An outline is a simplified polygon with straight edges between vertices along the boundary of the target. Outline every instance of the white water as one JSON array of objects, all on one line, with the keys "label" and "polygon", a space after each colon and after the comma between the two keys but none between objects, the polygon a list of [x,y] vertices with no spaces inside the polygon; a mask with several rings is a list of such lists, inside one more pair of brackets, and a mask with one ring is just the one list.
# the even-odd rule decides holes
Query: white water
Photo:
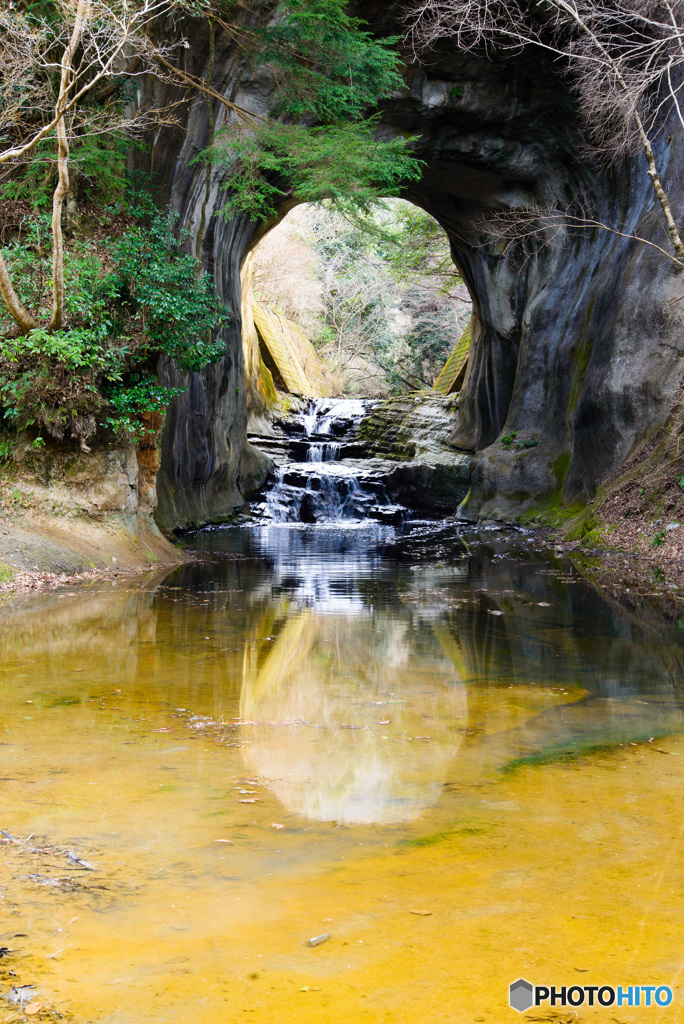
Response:
[{"label": "white water", "polygon": [[405,519],[406,511],[391,501],[381,479],[371,468],[365,468],[361,459],[348,457],[349,452],[356,452],[355,441],[361,421],[372,407],[372,402],[356,399],[319,399],[310,403],[305,412],[290,418],[286,429],[298,456],[278,468],[274,484],[265,496],[265,500],[253,510],[257,517],[267,522],[300,522],[309,523],[360,522],[367,520],[397,523]]}]

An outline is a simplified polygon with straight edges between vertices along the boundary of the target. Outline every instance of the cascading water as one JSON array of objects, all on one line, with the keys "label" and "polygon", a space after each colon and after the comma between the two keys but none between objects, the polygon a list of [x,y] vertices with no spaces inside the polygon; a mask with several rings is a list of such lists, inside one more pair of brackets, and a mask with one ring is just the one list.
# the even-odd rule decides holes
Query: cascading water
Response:
[{"label": "cascading water", "polygon": [[281,433],[275,438],[253,437],[255,444],[269,451],[276,464],[275,482],[262,501],[251,508],[253,517],[268,522],[298,522],[307,523],[372,520],[392,524],[400,523],[407,517],[406,509],[391,502],[381,478],[361,461],[363,453],[356,439],[359,425],[375,403],[357,399],[318,399],[310,402],[302,413],[291,415],[282,426]]}]

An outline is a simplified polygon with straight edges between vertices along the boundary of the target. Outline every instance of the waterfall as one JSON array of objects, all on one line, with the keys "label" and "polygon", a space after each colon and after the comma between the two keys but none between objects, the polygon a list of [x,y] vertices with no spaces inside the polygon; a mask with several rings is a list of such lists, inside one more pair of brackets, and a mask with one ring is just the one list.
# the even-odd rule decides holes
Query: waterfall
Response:
[{"label": "waterfall", "polygon": [[258,437],[251,438],[256,445],[269,449],[277,465],[274,481],[261,502],[252,507],[252,518],[266,522],[330,523],[371,520],[392,524],[402,523],[408,514],[406,509],[392,502],[382,480],[370,465],[364,465],[362,450],[356,439],[360,423],[375,403],[357,399],[320,399],[310,401],[303,412],[292,414],[283,424],[278,439]]}]

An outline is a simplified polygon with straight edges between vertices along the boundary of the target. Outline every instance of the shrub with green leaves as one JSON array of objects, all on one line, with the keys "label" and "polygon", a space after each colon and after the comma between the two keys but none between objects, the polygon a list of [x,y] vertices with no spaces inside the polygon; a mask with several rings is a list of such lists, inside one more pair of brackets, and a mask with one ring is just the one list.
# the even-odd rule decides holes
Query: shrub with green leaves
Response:
[{"label": "shrub with green leaves", "polygon": [[213,160],[229,167],[228,179],[224,187],[229,199],[222,211],[225,217],[244,211],[255,218],[272,214],[288,196],[305,203],[331,199],[340,211],[350,213],[369,213],[380,197],[397,195],[403,183],[419,176],[418,163],[405,149],[405,140],[378,141],[373,134],[378,122],[370,119],[359,123],[312,127],[268,121],[247,132],[230,128],[223,131],[211,154]]},{"label": "shrub with green leaves", "polygon": [[[126,150],[132,142],[115,133],[75,139],[70,149],[70,186],[72,195],[76,197],[81,205],[91,202],[98,204],[112,202],[122,199],[125,191]],[[48,210],[52,207],[53,194],[57,179],[57,163],[54,140],[50,139],[38,144],[32,152],[30,160],[20,166],[14,174],[5,178],[0,184],[0,201],[18,200],[27,203],[32,210]]]},{"label": "shrub with green leaves", "polygon": [[139,429],[141,412],[163,409],[179,390],[162,387],[157,378],[157,364],[161,356],[172,357],[183,370],[197,370],[221,358],[225,351],[221,333],[230,313],[217,298],[207,275],[197,276],[197,260],[183,252],[168,213],[159,211],[149,216],[129,216],[120,234],[86,242],[73,240],[65,254],[67,323],[61,330],[49,331],[50,236],[48,219],[36,218],[23,238],[11,242],[3,251],[21,296],[33,307],[44,311],[43,323],[27,334],[19,335],[7,314],[0,324],[0,410],[6,426],[21,429],[33,426],[58,440],[68,435],[83,442],[101,426],[133,437]]}]

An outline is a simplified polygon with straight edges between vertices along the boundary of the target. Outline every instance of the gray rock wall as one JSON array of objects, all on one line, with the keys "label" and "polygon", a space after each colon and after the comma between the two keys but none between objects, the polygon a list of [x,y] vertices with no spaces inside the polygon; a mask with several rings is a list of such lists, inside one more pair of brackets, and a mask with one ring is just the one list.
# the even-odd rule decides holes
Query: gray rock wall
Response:
[{"label": "gray rock wall", "polygon": [[[451,440],[455,447],[475,453],[472,489],[463,514],[508,517],[536,502],[583,502],[669,414],[684,370],[684,339],[680,324],[684,279],[653,249],[602,229],[590,229],[527,254],[488,240],[477,223],[482,214],[535,202],[565,205],[578,199],[607,227],[667,244],[641,155],[608,172],[589,162],[571,94],[552,67],[535,54],[495,63],[444,47],[425,66],[407,65],[407,92],[385,104],[381,132],[415,134],[426,170],[405,196],[426,209],[443,224],[474,301],[475,323],[467,376],[458,401],[458,421]],[[263,476],[267,463],[247,445],[239,307],[239,266],[245,251],[265,226],[242,218],[229,223],[212,218],[203,257],[235,312],[223,363],[190,377],[188,391],[172,404],[164,434],[159,485],[159,521],[167,527],[223,518]],[[184,111],[182,129],[161,129],[152,146],[152,162],[184,227],[196,232],[203,198],[204,170],[191,162],[209,137],[205,99],[190,97]],[[214,87],[260,113],[268,112],[269,78],[245,68],[229,37],[218,41]],[[673,197],[678,197],[684,142],[680,129],[661,135],[656,146],[662,174]],[[379,33],[397,30],[391,20],[397,4],[364,3],[362,14]],[[200,26],[193,36],[187,64],[194,75],[205,76],[208,51],[206,33]],[[211,211],[221,208],[220,171],[212,179]],[[532,446],[502,446],[500,438],[512,433]]]}]

